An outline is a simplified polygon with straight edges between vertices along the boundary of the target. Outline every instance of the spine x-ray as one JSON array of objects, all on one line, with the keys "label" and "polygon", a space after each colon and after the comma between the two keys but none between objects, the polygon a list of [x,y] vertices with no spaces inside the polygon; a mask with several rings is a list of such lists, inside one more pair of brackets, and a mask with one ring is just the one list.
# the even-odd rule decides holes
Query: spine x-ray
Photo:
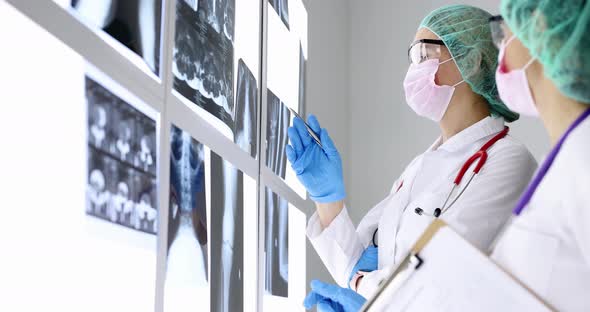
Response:
[{"label": "spine x-ray", "polygon": [[234,117],[235,122],[234,135],[234,142],[253,157],[257,158],[257,119],[258,89],[256,80],[254,76],[241,58],[238,63],[237,86],[237,90],[236,105]]},{"label": "spine x-ray", "polygon": [[243,311],[243,222],[244,218],[243,207],[243,173],[212,151],[211,156],[211,289],[211,311],[220,312]]},{"label": "spine x-ray", "polygon": [[265,290],[272,295],[284,297],[288,297],[288,269],[289,265],[288,258],[288,243],[289,239],[288,232],[288,202],[267,188],[266,192],[265,223],[266,227],[265,238]]},{"label": "spine x-ray", "polygon": [[173,59],[174,89],[186,98],[201,107],[233,129],[233,66],[234,0],[177,0],[175,46],[173,52]]},{"label": "spine x-ray", "polygon": [[269,2],[281,18],[281,19],[287,28],[288,30],[289,28],[289,21],[288,4],[288,0],[269,0]]},{"label": "spine x-ray", "polygon": [[284,179],[286,175],[287,161],[285,152],[285,148],[288,141],[287,131],[290,124],[291,116],[290,110],[288,108],[272,91],[268,90],[267,103],[267,117],[266,140],[267,144],[266,155],[266,165],[277,175]]},{"label": "spine x-ray", "polygon": [[155,75],[159,75],[160,43],[161,11],[162,4],[162,0],[72,0],[71,5],[84,19],[99,28],[103,30],[115,39],[140,56]]},{"label": "spine x-ray", "polygon": [[88,143],[88,176],[86,213],[91,216],[100,218],[109,222],[152,234],[157,233],[157,216],[156,153],[155,122],[87,76],[85,82],[88,117],[87,139]]},{"label": "spine x-ray", "polygon": [[172,289],[193,289],[197,291],[205,291],[208,286],[208,258],[207,215],[205,181],[204,146],[195,140],[186,132],[172,126],[171,141],[170,186],[168,233],[168,249],[166,287],[166,291],[175,291]]}]

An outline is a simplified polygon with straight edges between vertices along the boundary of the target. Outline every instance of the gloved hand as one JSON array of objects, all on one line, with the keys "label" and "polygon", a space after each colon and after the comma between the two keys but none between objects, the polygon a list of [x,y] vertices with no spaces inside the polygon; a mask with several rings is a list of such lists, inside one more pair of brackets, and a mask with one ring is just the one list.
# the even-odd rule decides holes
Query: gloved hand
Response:
[{"label": "gloved hand", "polygon": [[290,163],[298,178],[305,187],[311,198],[314,202],[327,203],[343,200],[346,196],[342,171],[342,163],[341,158],[337,150],[326,129],[320,128],[319,122],[315,116],[310,115],[308,119],[308,123],[312,130],[318,134],[323,148],[320,148],[307,131],[303,120],[297,117],[293,121],[294,126],[288,128],[288,134],[291,144],[286,146],[286,155]]},{"label": "gloved hand", "polygon": [[356,273],[360,271],[365,272],[371,272],[378,269],[378,248],[374,246],[370,246],[366,249],[365,249],[361,256],[352,270],[349,279],[349,285]]},{"label": "gloved hand", "polygon": [[327,284],[317,280],[312,280],[311,285],[312,291],[307,296],[304,301],[305,308],[309,310],[315,305],[317,305],[317,312],[358,312],[366,301],[364,297],[349,289],[340,287],[335,285]]}]

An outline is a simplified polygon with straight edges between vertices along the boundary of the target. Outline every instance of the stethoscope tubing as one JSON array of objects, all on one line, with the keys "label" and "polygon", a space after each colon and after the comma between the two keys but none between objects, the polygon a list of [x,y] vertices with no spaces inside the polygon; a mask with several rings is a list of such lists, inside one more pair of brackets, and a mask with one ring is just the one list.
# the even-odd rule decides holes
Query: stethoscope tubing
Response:
[{"label": "stethoscope tubing", "polygon": [[[510,129],[506,125],[504,129],[487,142],[463,164],[453,182],[453,187],[446,198],[440,211],[437,215],[433,215],[433,217],[437,218],[452,207],[463,194],[470,184],[476,175],[477,176],[487,161],[488,155],[487,150],[493,146],[498,141],[507,136]],[[467,171],[471,167],[476,160],[477,164],[472,174],[466,184],[448,206],[446,205],[449,201],[455,189],[459,186]],[[376,235],[379,228],[376,228],[372,237],[372,242],[375,247],[378,247],[376,240]],[[396,230],[396,236],[399,229],[399,221]],[[407,206],[402,213],[406,210]]]}]

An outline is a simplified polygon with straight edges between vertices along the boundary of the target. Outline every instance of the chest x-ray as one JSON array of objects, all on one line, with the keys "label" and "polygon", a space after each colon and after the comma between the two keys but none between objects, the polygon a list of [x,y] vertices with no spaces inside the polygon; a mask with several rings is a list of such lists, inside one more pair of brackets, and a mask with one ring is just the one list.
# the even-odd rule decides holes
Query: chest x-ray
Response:
[{"label": "chest x-ray", "polygon": [[235,122],[234,127],[234,142],[253,157],[257,158],[257,121],[258,88],[256,80],[254,76],[241,58],[238,63],[237,86],[236,107],[234,117]]},{"label": "chest x-ray", "polygon": [[176,310],[180,307],[183,311],[198,310],[204,306],[208,306],[209,299],[208,270],[208,248],[206,195],[205,180],[205,155],[204,146],[195,140],[186,132],[172,125],[171,138],[170,186],[168,232],[168,246],[167,269],[165,284],[165,306],[170,310]]},{"label": "chest x-ray", "polygon": [[229,128],[233,130],[233,51],[234,13],[235,0],[179,0],[177,2],[175,44],[173,52],[173,59],[174,89],[183,96],[226,124]]},{"label": "chest x-ray", "polygon": [[72,0],[71,5],[77,11],[80,16],[93,25],[103,30],[115,39],[139,56],[153,73],[159,75],[160,43],[161,10],[162,4],[162,0]]},{"label": "chest x-ray", "polygon": [[243,228],[244,212],[243,173],[212,151],[211,156],[211,311],[222,312],[243,311],[243,273],[244,269],[243,260]]},{"label": "chest x-ray", "polygon": [[85,80],[88,117],[87,137],[88,141],[88,176],[86,214],[112,223],[153,234],[157,233],[157,198],[155,158],[155,122],[87,76]]}]

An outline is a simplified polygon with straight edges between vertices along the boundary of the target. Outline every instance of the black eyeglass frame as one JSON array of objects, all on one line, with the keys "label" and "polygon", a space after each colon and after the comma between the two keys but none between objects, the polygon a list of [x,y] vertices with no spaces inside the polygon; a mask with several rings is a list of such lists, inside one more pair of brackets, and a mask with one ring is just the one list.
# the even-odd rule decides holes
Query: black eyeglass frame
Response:
[{"label": "black eyeglass frame", "polygon": [[488,21],[492,37],[492,40],[495,46],[499,49],[505,36],[504,29],[503,31],[502,26],[504,22],[504,18],[500,15],[496,15],[489,18]]},{"label": "black eyeglass frame", "polygon": [[488,23],[497,22],[503,21],[504,20],[502,15],[494,15],[496,16],[492,16],[488,19]]}]

